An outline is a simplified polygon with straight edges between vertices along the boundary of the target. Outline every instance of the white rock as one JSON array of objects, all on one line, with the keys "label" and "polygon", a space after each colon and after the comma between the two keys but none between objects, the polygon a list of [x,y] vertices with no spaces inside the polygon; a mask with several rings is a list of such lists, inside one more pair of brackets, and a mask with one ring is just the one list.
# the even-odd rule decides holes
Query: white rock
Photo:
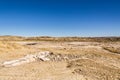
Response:
[{"label": "white rock", "polygon": [[48,51],[44,52],[41,52],[37,54],[33,55],[30,54],[25,56],[26,57],[20,58],[16,60],[7,61],[3,62],[3,66],[7,66],[12,67],[10,66],[15,66],[23,64],[32,62],[36,60],[36,59],[40,59],[44,61],[49,61],[50,59],[46,56],[48,56],[52,53]]}]

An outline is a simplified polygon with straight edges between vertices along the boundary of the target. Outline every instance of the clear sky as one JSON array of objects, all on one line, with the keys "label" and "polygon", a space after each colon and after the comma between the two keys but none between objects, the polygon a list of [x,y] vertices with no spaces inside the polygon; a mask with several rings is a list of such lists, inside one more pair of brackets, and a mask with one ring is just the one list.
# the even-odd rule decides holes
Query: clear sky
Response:
[{"label": "clear sky", "polygon": [[29,36],[120,36],[120,0],[0,0],[0,35],[10,35]]}]

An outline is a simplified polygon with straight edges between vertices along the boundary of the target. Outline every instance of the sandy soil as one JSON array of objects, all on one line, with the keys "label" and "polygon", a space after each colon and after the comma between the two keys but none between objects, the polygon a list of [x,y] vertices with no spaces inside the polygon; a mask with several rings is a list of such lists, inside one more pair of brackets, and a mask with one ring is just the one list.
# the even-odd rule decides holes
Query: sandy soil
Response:
[{"label": "sandy soil", "polygon": [[[7,45],[7,47],[3,46],[5,47],[0,46],[0,51],[1,49],[0,56],[0,64],[1,64],[5,61],[16,59],[24,56],[28,54],[34,54],[41,51],[50,51],[54,53],[55,54],[67,54],[76,55],[76,54],[80,56],[79,59],[77,58],[73,60],[65,61],[45,61],[47,62],[37,61],[26,64],[23,64],[18,66],[12,67],[0,67],[0,80],[120,80],[120,50],[120,42],[110,42],[106,43],[90,42],[47,42],[43,41],[39,42],[19,42],[15,41],[17,42],[8,42],[10,43],[5,45]],[[8,49],[8,47],[12,47],[13,45],[10,45],[12,44],[16,44],[16,45],[13,46],[16,46],[18,47],[14,48],[15,47]]]}]

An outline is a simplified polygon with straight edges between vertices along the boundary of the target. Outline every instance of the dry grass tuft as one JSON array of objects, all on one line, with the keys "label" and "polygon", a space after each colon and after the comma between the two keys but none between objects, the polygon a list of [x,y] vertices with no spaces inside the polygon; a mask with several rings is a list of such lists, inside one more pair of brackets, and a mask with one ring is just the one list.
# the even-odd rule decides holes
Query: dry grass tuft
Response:
[{"label": "dry grass tuft", "polygon": [[2,52],[11,51],[23,49],[27,48],[26,47],[22,45],[16,43],[3,41],[0,41],[0,54]]}]

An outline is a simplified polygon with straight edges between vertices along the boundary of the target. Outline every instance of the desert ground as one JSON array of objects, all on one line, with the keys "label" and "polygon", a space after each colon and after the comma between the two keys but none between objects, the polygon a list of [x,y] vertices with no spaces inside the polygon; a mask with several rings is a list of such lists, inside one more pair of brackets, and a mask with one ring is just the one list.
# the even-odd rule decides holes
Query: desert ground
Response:
[{"label": "desert ground", "polygon": [[[0,80],[120,80],[120,41],[111,42],[99,42],[83,41],[85,42],[79,41],[0,41]],[[51,59],[53,60],[44,61],[40,60],[36,60],[32,62],[22,64],[14,66],[3,66],[3,63],[6,61],[16,60],[23,57],[27,55],[32,55],[36,54],[40,52],[44,52],[47,51],[51,52],[55,55],[60,55],[63,57],[65,56],[69,56],[70,57],[66,59],[62,58],[59,58],[59,59],[55,56]]]}]

